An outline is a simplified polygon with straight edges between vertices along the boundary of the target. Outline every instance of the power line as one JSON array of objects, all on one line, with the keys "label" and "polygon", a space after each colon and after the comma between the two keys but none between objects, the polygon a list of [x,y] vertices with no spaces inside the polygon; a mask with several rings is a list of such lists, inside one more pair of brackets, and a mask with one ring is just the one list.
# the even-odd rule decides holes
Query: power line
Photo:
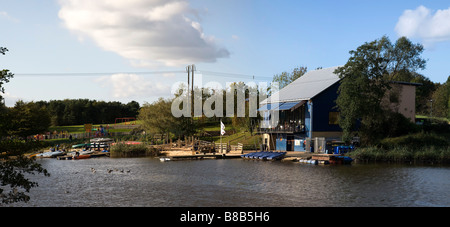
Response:
[{"label": "power line", "polygon": [[[90,77],[107,76],[119,74],[132,74],[148,76],[157,76],[167,74],[176,74],[176,76],[185,76],[186,71],[178,70],[174,70],[172,71],[153,71],[131,72],[73,72],[39,73],[14,73],[14,77]],[[229,78],[236,78],[254,80],[272,80],[272,77],[256,76],[252,75],[235,73],[222,72],[206,71],[200,71],[199,69],[198,73],[204,76],[212,77]]]},{"label": "power line", "polygon": [[250,75],[246,74],[230,73],[221,72],[205,71],[199,71],[203,74],[202,75],[212,76],[216,76],[233,78],[237,78],[254,79],[274,79],[271,77],[267,77]]},{"label": "power line", "polygon": [[173,74],[184,73],[184,71],[152,71],[150,72],[95,72],[97,73],[89,72],[68,73],[14,73],[14,76],[27,77],[43,77],[64,76],[75,76],[73,77],[84,76],[88,77],[97,76],[111,75],[120,74],[136,74],[140,75],[151,74]]}]

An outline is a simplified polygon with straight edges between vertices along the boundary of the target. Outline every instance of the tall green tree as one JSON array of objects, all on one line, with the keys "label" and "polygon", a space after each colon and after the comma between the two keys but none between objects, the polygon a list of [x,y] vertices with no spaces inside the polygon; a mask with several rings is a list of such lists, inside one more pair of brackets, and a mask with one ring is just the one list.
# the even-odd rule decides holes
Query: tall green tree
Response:
[{"label": "tall green tree", "polygon": [[[424,69],[426,65],[426,60],[422,59],[421,55],[424,49],[422,45],[413,43],[405,37],[401,37],[393,45],[387,36],[383,37],[374,41],[363,44],[355,50],[350,51],[351,56],[348,61],[343,67],[340,67],[334,72],[342,78],[340,86],[338,91],[339,95],[336,102],[340,112],[340,126],[343,130],[343,139],[347,141],[351,139],[353,132],[359,129],[361,139],[368,143],[373,143],[385,135],[385,119],[391,119],[386,116],[392,113],[388,108],[382,105],[382,100],[386,93],[390,88],[390,82],[394,80],[400,73],[407,74],[413,73],[419,69]],[[361,127],[357,128],[358,119]]]},{"label": "tall green tree", "polygon": [[145,104],[140,110],[138,117],[138,119],[142,121],[141,125],[143,129],[150,133],[155,134],[167,134],[171,133],[177,137],[181,137],[185,135],[189,136],[193,135],[196,131],[197,127],[195,122],[190,118],[180,117],[182,118],[175,118],[172,113],[171,106],[172,108],[172,100],[160,98],[159,100],[151,104]]},{"label": "tall green tree", "polygon": [[22,101],[18,101],[13,108],[10,109],[9,113],[10,127],[8,131],[8,135],[17,136],[23,138],[33,135],[43,133],[48,131],[51,121],[50,115],[49,114],[45,107],[41,107],[39,104],[32,102],[26,103]]}]

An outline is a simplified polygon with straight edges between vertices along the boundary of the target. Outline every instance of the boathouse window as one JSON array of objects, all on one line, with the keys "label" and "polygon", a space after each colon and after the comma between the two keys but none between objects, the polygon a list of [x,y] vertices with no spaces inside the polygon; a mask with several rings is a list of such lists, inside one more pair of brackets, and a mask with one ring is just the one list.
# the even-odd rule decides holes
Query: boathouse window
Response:
[{"label": "boathouse window", "polygon": [[338,125],[339,123],[339,112],[329,112],[329,125]]}]

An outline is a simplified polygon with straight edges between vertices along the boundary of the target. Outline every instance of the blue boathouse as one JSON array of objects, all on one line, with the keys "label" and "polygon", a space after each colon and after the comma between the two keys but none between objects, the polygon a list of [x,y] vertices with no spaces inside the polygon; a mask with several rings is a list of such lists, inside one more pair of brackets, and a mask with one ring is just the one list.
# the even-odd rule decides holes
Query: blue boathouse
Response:
[{"label": "blue boathouse", "polygon": [[[339,118],[339,113],[336,107],[336,101],[341,78],[333,72],[339,67],[333,67],[331,68],[321,69],[309,72],[261,102],[259,110],[264,119],[277,119],[270,121],[269,125],[262,126],[259,131],[263,136],[263,143],[268,150],[289,151],[310,151],[311,148],[318,152],[326,152],[326,141],[340,140],[342,136],[342,130],[339,126],[338,122]],[[394,90],[399,93],[399,101],[396,105],[391,105],[391,109],[402,114],[414,122],[415,120],[415,96],[416,88],[419,84],[399,82],[392,82],[393,89],[387,92],[387,96]],[[278,118],[274,117],[274,114],[278,114]],[[387,97],[385,102],[389,102]]]},{"label": "blue boathouse", "polygon": [[261,128],[259,132],[263,134],[264,143],[270,150],[291,151],[303,151],[308,150],[310,140],[317,138],[339,139],[342,135],[342,131],[338,124],[339,115],[336,106],[337,93],[340,79],[334,72],[338,67],[331,67],[333,68],[322,69],[309,72],[260,103],[261,108],[259,110],[266,119],[270,118],[278,110],[278,121],[273,123],[269,127]]}]

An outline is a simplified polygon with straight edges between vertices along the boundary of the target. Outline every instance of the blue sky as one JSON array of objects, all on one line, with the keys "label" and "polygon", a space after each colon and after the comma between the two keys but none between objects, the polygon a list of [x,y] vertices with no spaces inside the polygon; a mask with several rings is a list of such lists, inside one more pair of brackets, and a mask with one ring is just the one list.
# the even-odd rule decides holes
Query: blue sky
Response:
[{"label": "blue sky", "polygon": [[427,69],[420,72],[435,82],[445,82],[450,73],[449,55],[450,51],[450,2],[441,0],[425,1],[410,0],[406,1],[360,1],[240,0],[135,0],[125,1],[99,0],[95,1],[85,0],[22,0],[18,1],[0,0],[0,45],[10,50],[5,56],[0,56],[0,67],[10,70],[17,75],[5,87],[6,105],[13,106],[16,100],[33,101],[72,98],[86,98],[98,100],[128,102],[135,99],[141,103],[154,101],[159,97],[169,96],[172,86],[178,81],[186,81],[185,67],[189,64],[195,64],[197,69],[196,76],[202,76],[203,84],[209,81],[227,82],[240,81],[270,82],[273,75],[304,65],[312,70],[318,67],[331,67],[345,64],[349,57],[349,52],[362,44],[387,35],[393,42],[402,35],[408,36],[413,42],[422,43],[426,49],[422,56],[428,60]]}]

